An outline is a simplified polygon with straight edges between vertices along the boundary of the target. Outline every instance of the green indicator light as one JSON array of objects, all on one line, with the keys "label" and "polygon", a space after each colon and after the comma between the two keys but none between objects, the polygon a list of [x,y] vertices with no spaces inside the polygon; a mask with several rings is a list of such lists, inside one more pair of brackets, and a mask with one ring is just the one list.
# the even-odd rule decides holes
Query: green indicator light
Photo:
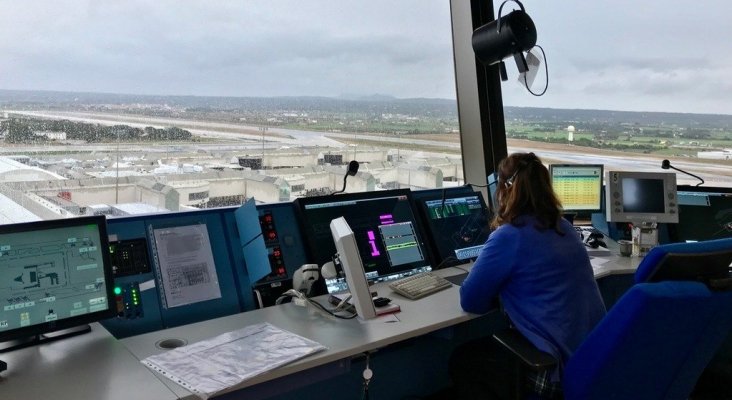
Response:
[{"label": "green indicator light", "polygon": [[120,295],[122,292],[121,288],[119,287],[115,287],[114,290],[115,295]]}]

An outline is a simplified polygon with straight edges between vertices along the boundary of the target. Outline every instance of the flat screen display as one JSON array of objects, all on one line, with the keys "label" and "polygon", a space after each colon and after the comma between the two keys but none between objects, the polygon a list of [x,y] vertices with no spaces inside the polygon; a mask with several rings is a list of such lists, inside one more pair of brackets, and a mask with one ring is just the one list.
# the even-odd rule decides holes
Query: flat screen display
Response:
[{"label": "flat screen display", "polygon": [[113,316],[113,284],[105,217],[95,216],[60,220],[43,221],[0,226],[0,341],[25,337],[77,326]]},{"label": "flat screen display", "polygon": [[665,209],[664,188],[664,184],[663,180],[655,179],[622,178],[622,202],[624,211],[634,213],[663,213]]},{"label": "flat screen display", "polygon": [[553,188],[561,203],[565,213],[588,213],[601,211],[602,205],[603,175],[603,165],[598,164],[594,165],[576,164],[551,164],[549,168]]},{"label": "flat screen display", "polygon": [[[396,279],[419,272],[431,270],[429,259],[426,252],[419,225],[411,206],[410,193],[408,189],[324,196],[297,199],[296,203],[300,213],[302,225],[306,238],[310,261],[322,266],[326,262],[331,261],[336,251],[329,226],[333,219],[344,217],[354,234],[368,281],[380,281]],[[327,291],[332,292],[347,289],[345,278],[326,279]]]},{"label": "flat screen display", "polygon": [[437,265],[441,268],[463,263],[476,258],[480,250],[490,235],[489,223],[491,216],[480,193],[474,192],[470,193],[447,193],[443,196],[433,196],[415,201],[425,217],[426,230],[429,237],[431,246],[436,250]]},{"label": "flat screen display", "polygon": [[669,227],[671,239],[679,242],[712,240],[732,237],[732,188],[712,188],[706,187],[703,192],[700,187],[692,190],[678,190],[679,208],[679,220],[677,225]]}]

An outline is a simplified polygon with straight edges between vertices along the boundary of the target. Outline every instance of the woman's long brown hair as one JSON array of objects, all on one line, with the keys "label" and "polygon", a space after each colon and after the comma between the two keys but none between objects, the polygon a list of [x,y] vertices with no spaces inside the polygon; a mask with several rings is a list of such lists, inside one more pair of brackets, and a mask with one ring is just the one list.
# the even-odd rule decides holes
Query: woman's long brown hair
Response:
[{"label": "woman's long brown hair", "polygon": [[498,177],[496,197],[498,205],[494,218],[490,224],[493,229],[506,223],[517,224],[517,217],[524,215],[534,216],[537,220],[536,228],[540,230],[553,229],[560,234],[564,233],[559,230],[558,223],[562,212],[561,204],[552,187],[548,170],[534,153],[514,153],[501,161],[498,166]]}]

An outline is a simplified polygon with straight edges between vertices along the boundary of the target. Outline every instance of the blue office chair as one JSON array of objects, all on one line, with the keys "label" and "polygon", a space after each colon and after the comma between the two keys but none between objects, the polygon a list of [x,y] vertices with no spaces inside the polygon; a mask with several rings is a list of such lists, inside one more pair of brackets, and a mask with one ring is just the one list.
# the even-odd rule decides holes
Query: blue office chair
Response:
[{"label": "blue office chair", "polygon": [[732,238],[697,242],[666,244],[652,248],[638,266],[635,275],[635,282],[657,282],[667,280],[689,280],[725,286],[729,283],[724,279],[729,277],[729,268],[732,261]]},{"label": "blue office chair", "polygon": [[[575,352],[564,368],[562,383],[565,399],[687,399],[700,374],[732,327],[732,291],[712,291],[704,283],[684,281],[665,281],[657,283],[641,283],[633,286],[608,313]],[[523,359],[528,359],[533,369],[541,369],[544,361],[548,369],[553,365],[544,352],[538,362],[532,358],[539,351],[526,340],[522,347],[517,344],[515,334],[509,340],[509,349]],[[505,331],[495,335],[499,342],[506,344]]]},{"label": "blue office chair", "polygon": [[702,283],[685,281],[665,281],[657,283],[643,283],[633,286],[609,312],[575,352],[567,364],[562,383],[566,399],[686,399],[692,391],[699,376],[732,327],[732,291],[713,292]]}]

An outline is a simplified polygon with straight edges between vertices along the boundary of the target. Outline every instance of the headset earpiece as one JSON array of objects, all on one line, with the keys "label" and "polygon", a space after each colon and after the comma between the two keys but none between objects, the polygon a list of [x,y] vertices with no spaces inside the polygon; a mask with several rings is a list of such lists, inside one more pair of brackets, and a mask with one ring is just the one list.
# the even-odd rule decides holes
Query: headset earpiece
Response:
[{"label": "headset earpiece", "polygon": [[506,180],[505,185],[508,189],[509,188],[512,186],[515,179],[519,171],[518,168],[515,173],[509,178]]}]

